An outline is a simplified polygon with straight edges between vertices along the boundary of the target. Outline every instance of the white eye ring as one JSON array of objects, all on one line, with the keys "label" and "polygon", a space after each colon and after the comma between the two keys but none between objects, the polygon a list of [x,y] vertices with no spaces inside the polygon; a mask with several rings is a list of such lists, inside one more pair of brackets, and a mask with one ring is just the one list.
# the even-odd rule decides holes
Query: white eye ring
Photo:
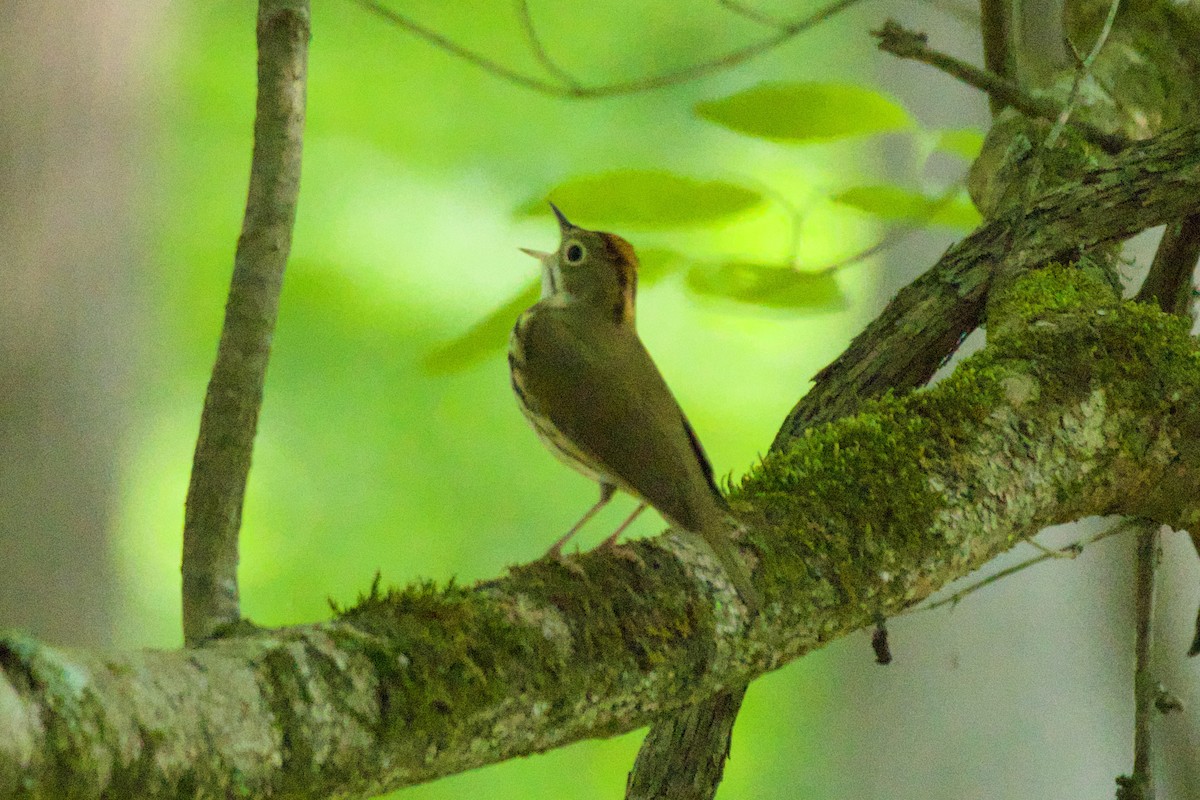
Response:
[{"label": "white eye ring", "polygon": [[585,259],[587,252],[585,247],[577,241],[572,240],[566,244],[563,251],[564,259],[568,264],[575,265],[580,263]]}]

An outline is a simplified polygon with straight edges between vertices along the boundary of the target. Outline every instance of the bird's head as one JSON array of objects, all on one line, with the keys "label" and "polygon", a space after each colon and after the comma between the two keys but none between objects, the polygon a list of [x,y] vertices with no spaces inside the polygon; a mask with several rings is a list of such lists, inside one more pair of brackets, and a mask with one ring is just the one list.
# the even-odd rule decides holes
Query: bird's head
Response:
[{"label": "bird's head", "polygon": [[547,253],[523,248],[524,252],[539,259],[542,267],[542,300],[567,304],[581,304],[609,315],[618,324],[634,324],[638,260],[632,246],[623,238],[611,233],[587,230],[571,224],[558,208],[551,204],[560,226],[561,240],[556,251]]}]

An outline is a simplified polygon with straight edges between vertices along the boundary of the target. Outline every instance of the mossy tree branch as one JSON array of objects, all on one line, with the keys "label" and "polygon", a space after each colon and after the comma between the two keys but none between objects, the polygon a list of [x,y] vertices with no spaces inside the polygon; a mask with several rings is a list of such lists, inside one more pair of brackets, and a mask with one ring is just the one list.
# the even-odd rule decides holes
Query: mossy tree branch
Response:
[{"label": "mossy tree branch", "polygon": [[863,413],[812,431],[764,460],[735,490],[730,501],[750,525],[742,550],[753,562],[765,609],[749,629],[719,568],[700,544],[674,533],[632,544],[643,563],[596,551],[577,558],[578,571],[547,561],[514,568],[509,576],[468,589],[420,587],[367,598],[332,622],[250,634],[179,652],[107,656],[59,651],[13,637],[0,644],[0,726],[11,734],[0,741],[0,794],[7,797],[262,795],[361,797],[590,737],[620,733],[747,680],[916,602],[1045,526],[1093,514],[1138,514],[1180,528],[1200,521],[1200,501],[1191,489],[1200,481],[1200,357],[1184,321],[1147,304],[1119,302],[1105,282],[1067,267],[1032,271],[993,304],[991,342],[935,388],[871,403]]},{"label": "mossy tree branch", "polygon": [[290,248],[299,187],[304,119],[309,12],[307,0],[260,0],[257,19],[258,61],[258,92],[249,191],[217,355],[205,399],[186,502],[182,573],[184,640],[193,644],[240,620],[237,580],[238,540],[243,502],[285,267]]},{"label": "mossy tree branch", "polygon": [[1179,128],[1131,147],[1118,163],[1100,165],[1081,171],[1079,179],[1045,194],[1028,208],[1015,208],[994,218],[948,250],[934,267],[898,293],[881,315],[853,340],[845,352],[816,376],[817,383],[789,415],[777,435],[774,447],[802,434],[811,422],[833,421],[856,396],[880,396],[892,386],[926,382],[938,367],[943,353],[980,324],[990,283],[996,273],[1014,274],[1054,258],[1121,241],[1130,235],[1191,213],[1200,184],[1200,127]]}]

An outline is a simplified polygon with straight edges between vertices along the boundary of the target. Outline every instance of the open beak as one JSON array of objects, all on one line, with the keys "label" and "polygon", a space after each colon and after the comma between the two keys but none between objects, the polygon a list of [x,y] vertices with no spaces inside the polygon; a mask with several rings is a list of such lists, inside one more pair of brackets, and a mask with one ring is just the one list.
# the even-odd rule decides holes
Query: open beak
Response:
[{"label": "open beak", "polygon": [[561,231],[566,231],[575,227],[572,223],[569,222],[561,211],[554,203],[550,202],[549,204],[553,211],[559,223]]},{"label": "open beak", "polygon": [[553,254],[547,252],[525,248],[517,248],[522,252],[541,261]]}]

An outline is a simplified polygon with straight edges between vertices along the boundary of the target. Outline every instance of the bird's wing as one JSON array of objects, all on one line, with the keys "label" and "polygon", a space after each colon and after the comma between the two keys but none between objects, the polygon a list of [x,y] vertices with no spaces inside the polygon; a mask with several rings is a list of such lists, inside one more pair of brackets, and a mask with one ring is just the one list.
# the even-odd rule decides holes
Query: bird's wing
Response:
[{"label": "bird's wing", "polygon": [[588,320],[550,308],[533,315],[526,324],[523,347],[527,369],[525,387],[555,426],[623,488],[649,502],[674,523],[695,532],[705,527],[720,505],[710,465],[699,442],[663,378],[633,330],[596,319]]},{"label": "bird's wing", "polygon": [[715,481],[714,472],[708,457],[692,426],[680,408],[680,416],[690,444],[696,458],[699,463],[704,477],[713,494],[723,502],[723,498]]}]

